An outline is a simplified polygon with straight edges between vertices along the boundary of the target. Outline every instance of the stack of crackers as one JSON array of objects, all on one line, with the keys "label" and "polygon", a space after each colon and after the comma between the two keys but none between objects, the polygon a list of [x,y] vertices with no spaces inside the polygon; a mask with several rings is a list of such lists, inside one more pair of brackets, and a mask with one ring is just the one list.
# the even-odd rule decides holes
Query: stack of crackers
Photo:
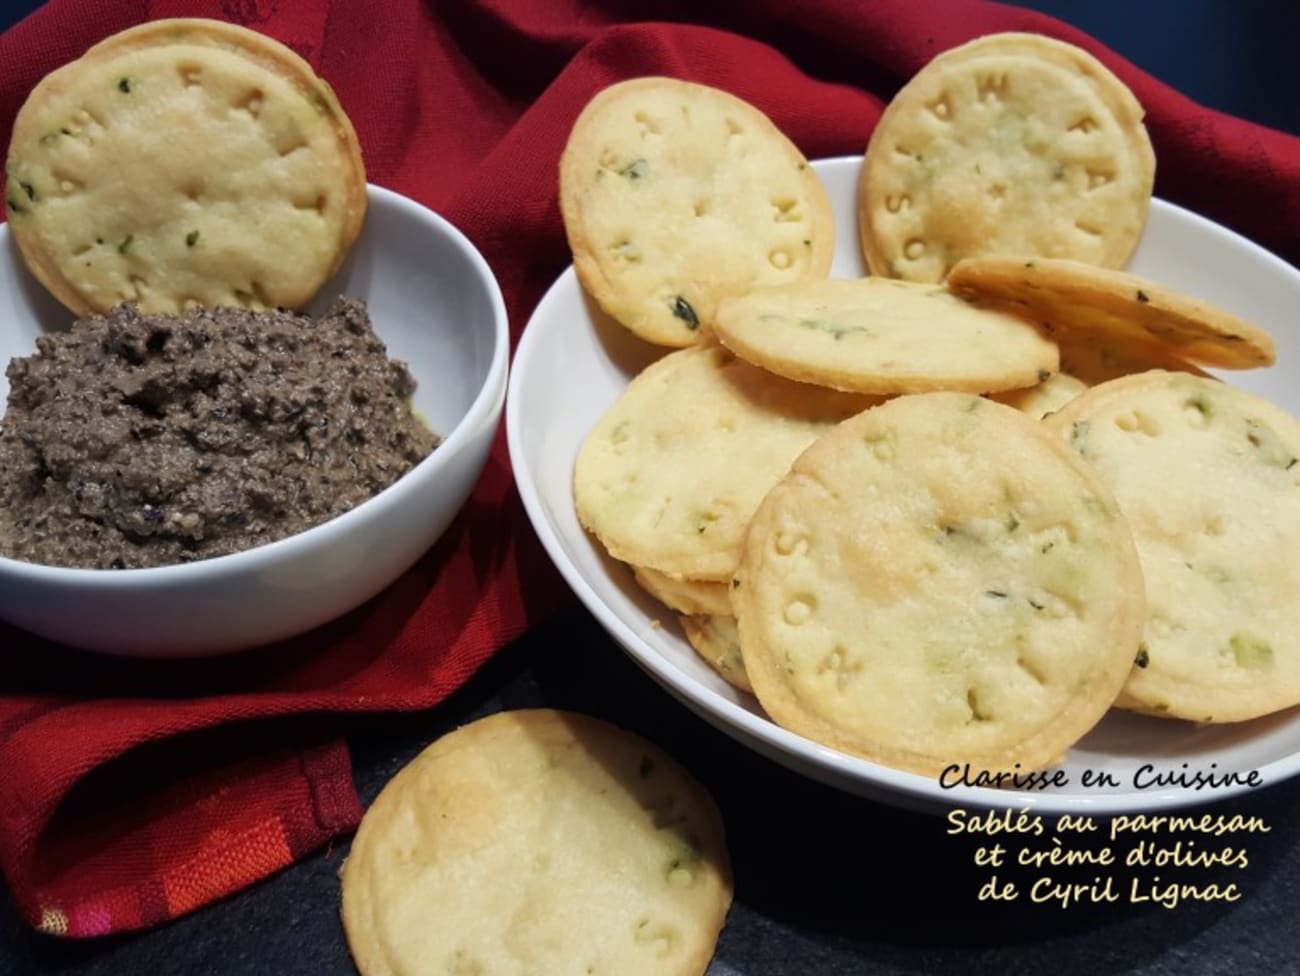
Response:
[{"label": "stack of crackers", "polygon": [[1122,270],[1142,234],[1153,189],[1155,158],[1135,96],[1089,53],[1043,36],[1000,33],[939,55],[895,96],[872,135],[860,174],[857,221],[870,277],[828,280],[833,226],[826,195],[805,158],[762,112],[724,92],[667,78],[638,79],[603,90],[578,117],[560,165],[560,203],[580,282],[607,313],[647,341],[674,348],[636,377],[583,443],[573,475],[579,520],[649,593],[679,614],[688,641],[727,681],[753,694],[774,721],[821,743],[897,768],[933,776],[954,762],[994,771],[1050,767],[1113,706],[1198,722],[1242,721],[1300,703],[1300,566],[1300,423],[1277,407],[1203,372],[1271,365],[1276,353],[1267,333],[1219,309]]}]

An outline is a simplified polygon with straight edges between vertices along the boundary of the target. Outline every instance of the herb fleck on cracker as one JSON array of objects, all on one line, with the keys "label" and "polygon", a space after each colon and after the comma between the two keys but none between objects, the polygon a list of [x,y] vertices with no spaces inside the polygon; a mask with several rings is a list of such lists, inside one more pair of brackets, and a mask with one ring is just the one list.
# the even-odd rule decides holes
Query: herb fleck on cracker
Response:
[{"label": "herb fleck on cracker", "polygon": [[1086,455],[1087,451],[1087,440],[1090,424],[1088,421],[1077,421],[1072,425],[1070,437],[1070,444],[1073,449],[1081,455]]},{"label": "herb fleck on cracker", "polygon": [[619,175],[623,176],[630,181],[638,181],[645,178],[648,174],[648,164],[645,159],[639,158],[630,163],[626,166],[618,171]]},{"label": "herb fleck on cracker", "polygon": [[1246,439],[1256,451],[1260,460],[1269,466],[1289,470],[1295,465],[1296,459],[1278,434],[1269,425],[1249,417],[1246,421]]},{"label": "herb fleck on cracker", "polygon": [[847,334],[855,332],[868,333],[867,329],[862,326],[844,325],[820,319],[803,318],[799,320],[799,326],[806,329],[824,332],[831,335],[836,340],[840,340]]},{"label": "herb fleck on cracker", "polygon": [[1229,647],[1237,664],[1242,667],[1251,668],[1257,668],[1269,666],[1273,661],[1273,649],[1269,643],[1256,635],[1245,631],[1234,633],[1229,641]]},{"label": "herb fleck on cracker", "polygon": [[697,330],[700,323],[696,312],[691,304],[681,296],[676,296],[671,308],[674,316],[684,322],[689,330]]}]

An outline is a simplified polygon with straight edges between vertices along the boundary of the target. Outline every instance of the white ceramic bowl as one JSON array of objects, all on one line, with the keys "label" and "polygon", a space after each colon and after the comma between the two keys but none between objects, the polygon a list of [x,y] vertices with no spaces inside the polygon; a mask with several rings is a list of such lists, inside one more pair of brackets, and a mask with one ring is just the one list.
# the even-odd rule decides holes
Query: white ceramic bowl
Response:
[{"label": "white ceramic bowl", "polygon": [[[487,458],[505,398],[509,346],[507,318],[499,288],[486,262],[466,237],[439,215],[396,193],[371,186],[366,224],[343,269],[322,291],[311,311],[320,312],[339,293],[367,300],[375,330],[393,357],[405,361],[418,383],[413,405],[444,442],[392,487],[330,522],[256,549],[184,565],[119,571],[51,568],[0,557],[0,618],[40,635],[86,649],[141,657],[182,657],[246,649],[298,634],[351,610],[387,586],[431,546],[465,502]],[[31,354],[41,333],[66,327],[72,317],[25,271],[6,227],[0,225],[0,362]],[[8,395],[8,382],[0,375],[0,403]]]},{"label": "white ceramic bowl", "polygon": [[[1300,709],[1241,724],[1200,727],[1113,711],[1071,751],[1063,767],[1070,785],[1043,794],[962,786],[943,790],[934,779],[887,768],[819,745],[771,723],[753,698],[735,691],[699,660],[682,636],[673,614],[639,591],[626,568],[609,559],[578,523],[573,502],[572,469],[581,441],[637,371],[667,350],[652,348],[609,320],[583,295],[571,268],[560,277],[537,307],[516,352],[507,409],[507,433],[514,472],[526,510],[547,552],[585,605],[645,671],[698,714],[757,751],[807,775],[860,794],[908,806],[1031,807],[1048,812],[1106,813],[1203,803],[1241,790],[1152,786],[1153,776],[1139,771],[1148,764],[1161,773],[1207,774],[1258,770],[1265,784],[1300,773]],[[1276,368],[1223,375],[1231,382],[1272,399],[1300,415],[1300,386],[1295,379],[1300,357],[1300,332],[1293,313],[1300,304],[1300,272],[1240,236],[1173,205],[1156,200],[1130,270],[1198,295],[1271,331],[1277,340],[1279,359]],[[864,274],[856,233],[855,192],[860,157],[814,162],[832,202],[837,224],[834,276],[844,277]],[[1083,786],[1082,776],[1086,769],[1114,776],[1115,786]]]}]

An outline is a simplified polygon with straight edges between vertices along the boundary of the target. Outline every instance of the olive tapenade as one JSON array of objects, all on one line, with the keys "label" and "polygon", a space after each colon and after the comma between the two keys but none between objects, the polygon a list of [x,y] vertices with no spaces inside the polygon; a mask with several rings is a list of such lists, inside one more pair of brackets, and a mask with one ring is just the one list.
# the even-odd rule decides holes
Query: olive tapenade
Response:
[{"label": "olive tapenade", "polygon": [[245,550],[303,531],[351,509],[396,481],[434,449],[439,441],[413,414],[409,399],[416,383],[404,365],[389,359],[360,300],[340,299],[321,317],[227,308],[173,315],[143,314],[130,305],[75,323],[69,331],[39,337],[36,354],[10,362],[8,407],[0,427],[0,555],[42,564],[92,568],[137,568],[177,564]]}]

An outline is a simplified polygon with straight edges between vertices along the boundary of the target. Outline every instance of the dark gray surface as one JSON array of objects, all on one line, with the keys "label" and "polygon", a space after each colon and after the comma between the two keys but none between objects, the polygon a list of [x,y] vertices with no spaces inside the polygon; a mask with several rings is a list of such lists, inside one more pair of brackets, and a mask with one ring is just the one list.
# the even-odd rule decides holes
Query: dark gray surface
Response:
[{"label": "dark gray surface", "polygon": [[[1173,909],[1129,905],[1059,908],[1049,905],[981,906],[974,897],[987,872],[972,865],[973,839],[946,835],[947,821],[871,804],[812,783],[754,756],[702,723],[642,675],[585,614],[574,610],[511,647],[443,706],[427,714],[354,723],[350,732],[359,786],[366,801],[429,740],[471,718],[504,708],[547,704],[601,716],[656,740],[713,790],[725,818],[737,882],[737,895],[710,972],[714,976],[792,976],[796,974],[967,974],[1046,973],[1163,976],[1296,972],[1298,943],[1293,921],[1300,904],[1300,825],[1291,814],[1300,802],[1300,782],[1284,784],[1209,809],[1216,813],[1238,811],[1263,817],[1274,830],[1245,840],[1251,862],[1249,868],[1154,873],[1200,883],[1237,881],[1245,895],[1238,904],[1190,904]],[[74,944],[27,934],[6,910],[0,928],[0,970],[17,973],[138,974],[345,974],[353,972],[339,921],[337,872],[348,846],[344,842],[231,899],[146,934]],[[1088,870],[1060,870],[1061,877],[1087,881]],[[1219,842],[1195,838],[1206,849]]]}]

